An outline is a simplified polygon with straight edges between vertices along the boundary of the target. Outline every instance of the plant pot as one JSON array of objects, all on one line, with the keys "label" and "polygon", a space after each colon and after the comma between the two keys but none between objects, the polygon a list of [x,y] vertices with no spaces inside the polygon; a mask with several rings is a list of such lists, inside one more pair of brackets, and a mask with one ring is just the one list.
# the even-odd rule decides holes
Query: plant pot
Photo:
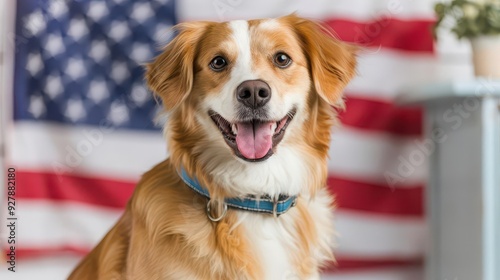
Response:
[{"label": "plant pot", "polygon": [[473,62],[475,74],[476,76],[483,77],[500,78],[500,35],[483,35],[471,39],[471,43],[473,54]]}]

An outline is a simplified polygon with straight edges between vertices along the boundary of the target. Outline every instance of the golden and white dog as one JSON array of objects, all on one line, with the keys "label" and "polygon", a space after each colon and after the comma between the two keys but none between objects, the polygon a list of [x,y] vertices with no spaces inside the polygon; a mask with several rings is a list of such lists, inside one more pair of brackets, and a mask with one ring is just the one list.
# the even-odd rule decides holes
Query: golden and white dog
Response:
[{"label": "golden and white dog", "polygon": [[[147,68],[146,78],[149,86],[162,100],[170,118],[164,130],[171,156],[145,174],[139,183],[122,217],[99,244],[72,273],[70,279],[318,279],[320,267],[333,258],[331,248],[334,229],[332,222],[332,200],[325,189],[330,130],[335,121],[334,107],[342,107],[342,91],[355,72],[355,49],[329,36],[321,26],[309,20],[292,15],[276,19],[240,20],[221,23],[211,22],[191,22],[177,25],[178,35]],[[224,203],[228,198],[295,197],[296,201],[287,212],[279,216],[229,207]],[[181,171],[198,181],[209,193],[210,200],[194,191],[179,177]]]}]

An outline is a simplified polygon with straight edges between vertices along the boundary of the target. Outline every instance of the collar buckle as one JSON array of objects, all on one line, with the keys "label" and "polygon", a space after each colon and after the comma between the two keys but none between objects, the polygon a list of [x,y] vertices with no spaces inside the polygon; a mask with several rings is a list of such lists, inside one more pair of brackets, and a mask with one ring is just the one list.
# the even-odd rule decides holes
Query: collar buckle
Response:
[{"label": "collar buckle", "polygon": [[208,200],[206,208],[206,212],[209,219],[214,222],[217,222],[223,219],[225,216],[227,212],[227,209],[228,207],[226,203],[223,203],[224,208],[220,216],[218,217],[213,217],[211,211],[211,200]]}]

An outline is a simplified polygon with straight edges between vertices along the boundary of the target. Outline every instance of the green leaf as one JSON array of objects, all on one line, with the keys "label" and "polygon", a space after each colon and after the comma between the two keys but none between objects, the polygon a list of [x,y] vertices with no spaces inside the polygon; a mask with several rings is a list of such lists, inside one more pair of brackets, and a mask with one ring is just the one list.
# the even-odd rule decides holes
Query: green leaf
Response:
[{"label": "green leaf", "polygon": [[434,10],[435,12],[440,18],[444,17],[446,10],[446,8],[444,4],[442,3],[437,3],[436,5],[435,3]]},{"label": "green leaf", "polygon": [[[445,3],[436,3],[434,6],[434,10],[436,14],[437,20],[433,28],[433,33],[436,38],[437,29],[441,27],[450,28],[451,32],[455,33],[458,38],[468,37],[468,38],[477,36],[483,34],[500,34],[500,1],[496,0],[485,4],[479,3],[475,1],[465,0],[452,0],[451,2]],[[463,14],[465,9],[468,14]],[[477,15],[475,16],[475,11],[477,11]],[[450,19],[452,23],[450,25]]]}]

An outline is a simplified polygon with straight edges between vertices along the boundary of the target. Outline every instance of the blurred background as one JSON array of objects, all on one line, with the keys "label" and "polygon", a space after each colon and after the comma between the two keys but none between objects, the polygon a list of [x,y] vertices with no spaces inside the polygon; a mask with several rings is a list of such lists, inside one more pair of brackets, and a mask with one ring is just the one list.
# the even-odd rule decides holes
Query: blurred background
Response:
[{"label": "blurred background", "polygon": [[[438,43],[433,41],[432,27],[436,20],[433,0],[274,0],[162,0],[140,1],[112,0],[1,0],[1,120],[2,168],[15,167],[17,182],[17,258],[16,273],[8,273],[6,260],[0,263],[0,279],[64,279],[74,266],[103,236],[119,217],[140,175],[167,156],[166,146],[159,127],[153,120],[159,107],[144,83],[142,65],[153,58],[172,37],[171,27],[180,22],[196,20],[220,21],[282,16],[294,12],[302,16],[322,21],[333,29],[339,39],[366,47],[359,57],[358,75],[345,91],[347,108],[340,116],[342,127],[335,128],[330,154],[328,187],[336,196],[338,208],[335,215],[339,243],[335,251],[338,263],[324,271],[324,279],[355,280],[363,279],[392,280],[424,279],[423,266],[427,235],[424,202],[428,163],[426,158],[395,181],[393,176],[423,138],[423,110],[419,107],[400,107],[395,102],[404,89],[436,81],[469,80],[473,78],[469,41],[458,41],[448,30],[440,31]],[[7,250],[7,231],[4,224],[6,191],[1,190],[2,211],[1,246]]]}]

